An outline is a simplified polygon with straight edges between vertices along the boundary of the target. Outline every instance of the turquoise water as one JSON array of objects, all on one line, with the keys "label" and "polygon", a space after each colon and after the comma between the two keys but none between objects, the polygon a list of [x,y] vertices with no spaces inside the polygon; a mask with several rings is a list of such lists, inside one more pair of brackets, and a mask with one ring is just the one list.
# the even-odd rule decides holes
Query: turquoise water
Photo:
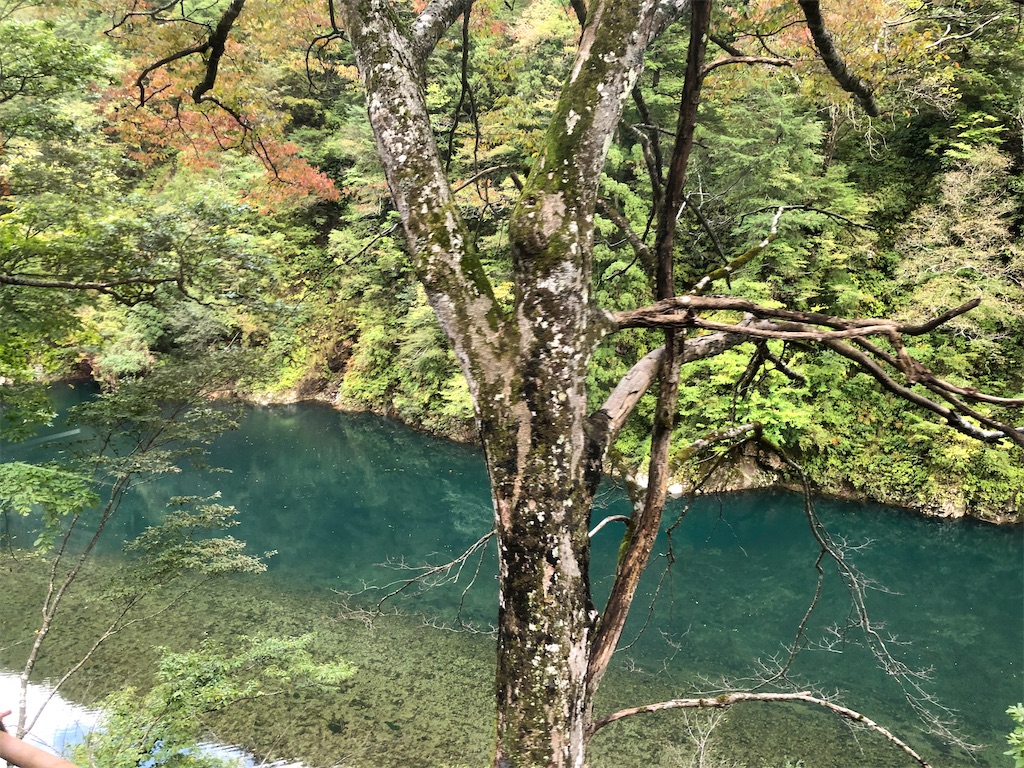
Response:
[{"label": "turquoise water", "polygon": [[[116,536],[123,539],[140,532],[168,493],[220,493],[242,511],[242,523],[233,533],[257,551],[276,549],[266,581],[285,600],[290,593],[336,602],[340,592],[356,605],[372,605],[416,565],[441,563],[461,553],[491,528],[491,508],[483,462],[477,450],[420,435],[389,421],[305,404],[248,410],[239,430],[217,439],[210,463],[232,470],[227,474],[177,476],[173,488],[165,482],[143,486],[119,521]],[[835,539],[846,542],[857,568],[880,587],[866,595],[872,619],[890,641],[893,654],[910,668],[932,670],[924,689],[957,713],[966,740],[986,745],[975,765],[1005,765],[1003,740],[1010,724],[1003,710],[1024,697],[1024,542],[1020,529],[996,528],[966,521],[941,523],[883,507],[819,501],[816,509]],[[787,493],[750,493],[700,499],[672,534],[673,565],[666,575],[668,539],[664,537],[637,599],[626,640],[631,646],[618,653],[614,668],[631,679],[631,690],[655,698],[717,688],[723,680],[755,675],[759,662],[784,655],[815,591],[817,546],[810,533],[801,498]],[[790,673],[800,685],[841,692],[841,701],[890,726],[945,765],[973,764],[924,731],[898,685],[883,673],[855,630],[826,650],[819,646],[830,625],[847,623],[851,605],[841,579],[827,566],[822,598],[805,632],[811,647],[800,654]],[[488,627],[497,612],[493,545],[466,563],[460,582],[391,601],[404,612],[423,613],[434,625]],[[607,590],[622,529],[612,524],[595,537],[592,577],[599,597]],[[594,517],[627,511],[623,496],[610,487]],[[667,525],[685,510],[682,501],[669,504]]]}]

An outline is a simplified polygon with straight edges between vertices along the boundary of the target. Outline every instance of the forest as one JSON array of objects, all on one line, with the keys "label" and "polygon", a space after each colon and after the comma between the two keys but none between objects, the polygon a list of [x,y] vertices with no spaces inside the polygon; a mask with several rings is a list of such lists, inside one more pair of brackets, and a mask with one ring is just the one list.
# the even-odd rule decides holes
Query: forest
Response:
[{"label": "forest", "polygon": [[[423,432],[484,446],[501,555],[496,766],[582,765],[597,721],[592,703],[626,618],[668,496],[771,486],[887,504],[933,515],[1020,525],[1024,517],[1024,8],[1018,0],[873,0],[858,4],[510,0],[227,1],[3,0],[0,6],[0,431],[10,445],[30,439],[55,416],[46,389],[58,381],[96,381],[104,393],[81,417],[113,444],[127,435],[144,451],[90,459],[113,483],[101,489],[83,472],[0,459],[0,506],[5,516],[44,513],[36,549],[63,552],[67,522],[93,506],[115,515],[125,489],[147,474],[167,473],[231,420],[222,404],[317,401],[394,418]],[[197,497],[185,523],[149,535],[152,588],[165,588],[181,568],[213,575],[266,567],[223,537],[155,553],[183,529],[226,529],[235,510]],[[588,534],[597,484],[609,475],[633,498],[611,597],[598,611],[588,585]],[[288,656],[308,674],[313,661],[289,645],[246,651]],[[342,680],[353,670],[341,662],[316,675]],[[845,566],[822,533],[822,554]]]}]

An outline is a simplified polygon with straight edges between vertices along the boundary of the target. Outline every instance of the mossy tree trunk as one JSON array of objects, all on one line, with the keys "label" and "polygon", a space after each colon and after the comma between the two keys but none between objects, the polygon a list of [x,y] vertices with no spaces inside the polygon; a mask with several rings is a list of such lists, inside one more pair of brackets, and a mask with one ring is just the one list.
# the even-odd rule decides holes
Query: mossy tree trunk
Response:
[{"label": "mossy tree trunk", "polygon": [[421,281],[454,348],[472,392],[491,479],[499,546],[500,594],[497,682],[498,718],[495,766],[585,766],[591,707],[587,680],[598,615],[592,603],[588,575],[590,509],[610,431],[589,426],[585,385],[588,362],[606,321],[590,299],[595,204],[600,174],[625,101],[641,71],[643,53],[655,34],[682,11],[683,4],[658,4],[650,0],[593,2],[574,64],[509,227],[516,291],[514,313],[504,314],[496,302],[452,195],[435,141],[424,98],[423,63],[439,37],[470,4],[462,0],[430,3],[410,27],[405,27],[385,0],[350,0],[344,4],[344,22],[365,85],[369,114],[392,193],[400,212]]}]

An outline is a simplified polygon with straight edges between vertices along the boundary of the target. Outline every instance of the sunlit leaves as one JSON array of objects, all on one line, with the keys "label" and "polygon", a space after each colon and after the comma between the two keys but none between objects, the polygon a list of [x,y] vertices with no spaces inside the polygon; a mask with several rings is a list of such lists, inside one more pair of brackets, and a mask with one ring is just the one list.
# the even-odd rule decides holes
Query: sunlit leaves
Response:
[{"label": "sunlit leaves", "polygon": [[103,57],[98,48],[77,40],[72,40],[56,33],[52,24],[38,21],[18,21],[7,19],[0,21],[0,140],[5,145],[15,136],[39,139],[74,134],[75,124],[60,107],[67,96],[87,87],[104,76],[106,67]]}]

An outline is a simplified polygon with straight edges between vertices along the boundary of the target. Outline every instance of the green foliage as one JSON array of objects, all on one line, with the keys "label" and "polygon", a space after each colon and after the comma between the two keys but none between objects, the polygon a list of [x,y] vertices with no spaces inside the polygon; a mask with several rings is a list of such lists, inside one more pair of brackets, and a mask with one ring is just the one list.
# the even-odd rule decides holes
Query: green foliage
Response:
[{"label": "green foliage", "polygon": [[1007,737],[1007,742],[1010,747],[1004,754],[1014,759],[1013,768],[1024,768],[1024,704],[1018,704],[1009,707],[1006,712],[1015,724],[1014,730]]},{"label": "green foliage", "polygon": [[7,18],[0,22],[0,133],[5,146],[15,137],[38,139],[73,136],[76,132],[75,122],[62,107],[82,90],[107,73],[105,57],[98,47],[66,37],[58,32],[52,22],[36,21],[20,21]]},{"label": "green foliage", "polygon": [[245,639],[240,650],[230,651],[207,642],[195,650],[178,653],[163,649],[157,672],[157,685],[142,697],[133,689],[124,689],[105,699],[100,708],[103,713],[100,723],[72,752],[71,758],[83,765],[101,765],[107,768],[133,768],[141,763],[172,768],[222,768],[236,763],[213,756],[197,745],[204,734],[204,717],[242,702],[297,689],[336,687],[355,674],[357,668],[342,660],[320,661],[316,657],[317,635],[309,634],[292,638],[257,637]]},{"label": "green foliage", "polygon": [[33,544],[41,551],[45,551],[52,547],[67,517],[75,516],[98,502],[99,498],[89,478],[54,463],[38,465],[16,461],[0,463],[0,514],[13,513],[26,517],[41,509],[43,513],[42,520],[42,530]]},{"label": "green foliage", "polygon": [[[170,149],[152,125],[109,136],[94,108],[107,68],[125,65],[67,31],[80,21],[62,14],[57,28],[38,22],[4,22],[4,33],[24,68],[48,61],[47,96],[9,102],[48,104],[56,131],[37,121],[8,142],[0,223],[0,270],[51,274],[68,281],[185,277],[180,284],[120,286],[113,295],[0,286],[0,376],[20,383],[61,370],[83,358],[106,383],[148,375],[166,359],[184,359],[234,345],[260,351],[264,364],[233,390],[286,397],[321,397],[391,415],[431,431],[464,437],[473,433],[470,395],[406,255],[346,46],[321,50],[312,90],[293,41],[273,40],[257,83],[291,123],[266,115],[341,192],[314,202],[256,193],[253,188],[266,169],[248,156]],[[853,66],[887,81],[879,98],[901,99],[890,120],[861,125],[839,102],[819,108],[836,95],[813,72],[748,66],[716,67],[708,76],[676,241],[679,290],[761,241],[778,206],[788,206],[773,244],[714,291],[844,315],[928,317],[985,290],[985,304],[912,351],[942,376],[1010,395],[1021,392],[1021,258],[1020,55],[1011,6],[996,0],[945,9],[941,26],[922,18],[918,31],[957,42],[910,51],[902,39],[864,41],[858,23],[841,30]],[[737,385],[757,353],[750,344],[684,370],[677,447],[720,427],[758,419],[771,439],[802,454],[819,482],[907,505],[1013,507],[1020,465],[1006,450],[968,445],[884,396],[840,361],[771,343],[769,350],[809,380],[800,386],[763,360],[743,386]],[[455,194],[499,299],[514,302],[505,222],[516,195],[511,176],[527,172],[578,40],[578,24],[567,6],[546,0],[518,6],[487,0],[472,9],[466,92],[461,71],[462,41],[457,24],[432,55],[427,100],[454,184],[489,169]],[[645,107],[629,106],[605,167],[603,195],[649,245],[653,192],[641,141],[631,125],[674,125],[689,31],[681,24],[657,40],[640,81]],[[597,217],[593,296],[612,312],[651,302],[651,272],[610,219]],[[636,359],[661,343],[658,333],[629,331],[606,341],[595,353],[587,384],[595,408]],[[721,36],[741,42],[753,30],[782,23],[792,9],[720,8],[713,23]],[[648,395],[621,434],[615,455],[634,467],[643,464],[654,400]],[[46,409],[0,386],[0,409],[10,428],[45,421]],[[202,132],[185,121],[177,127],[195,143]],[[10,107],[0,118],[37,113]],[[660,134],[663,157],[672,141]]]},{"label": "green foliage", "polygon": [[134,564],[125,575],[123,587],[118,590],[122,598],[158,584],[164,584],[185,572],[212,576],[233,573],[262,573],[267,569],[264,559],[276,553],[268,552],[261,557],[245,554],[245,543],[230,536],[212,538],[210,533],[237,526],[237,509],[217,503],[220,494],[211,498],[175,497],[168,502],[169,512],[159,524],[150,526],[140,535],[126,544],[124,550]]}]

